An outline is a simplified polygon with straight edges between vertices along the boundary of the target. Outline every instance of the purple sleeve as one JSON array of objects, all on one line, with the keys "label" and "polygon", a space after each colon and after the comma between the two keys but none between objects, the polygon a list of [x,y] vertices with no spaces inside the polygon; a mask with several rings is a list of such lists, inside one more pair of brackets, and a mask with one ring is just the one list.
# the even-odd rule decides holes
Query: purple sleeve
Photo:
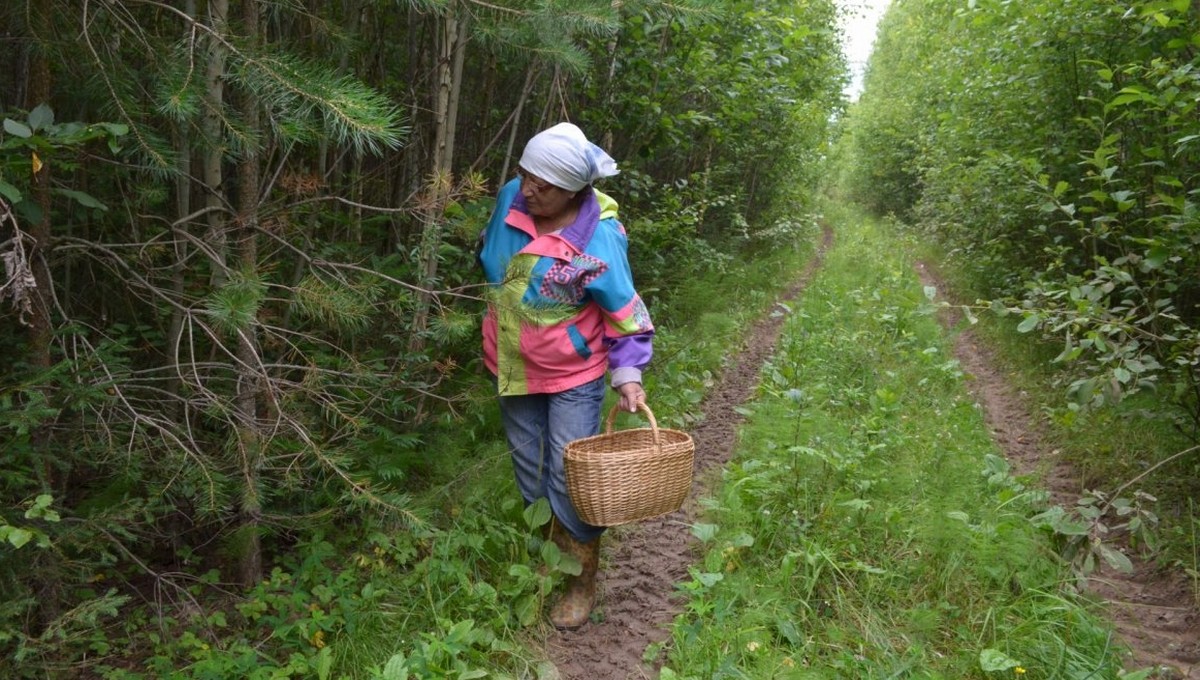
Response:
[{"label": "purple sleeve", "polygon": [[613,387],[630,382],[641,382],[642,371],[649,362],[652,356],[652,339],[654,334],[653,330],[618,337],[605,337],[605,343],[609,350],[609,364],[612,375],[612,383]]}]

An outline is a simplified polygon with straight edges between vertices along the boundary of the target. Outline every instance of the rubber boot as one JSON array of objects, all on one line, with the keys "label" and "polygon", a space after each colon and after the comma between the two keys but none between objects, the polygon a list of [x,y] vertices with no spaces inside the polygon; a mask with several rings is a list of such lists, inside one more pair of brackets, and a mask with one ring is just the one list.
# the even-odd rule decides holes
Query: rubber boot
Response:
[{"label": "rubber boot", "polygon": [[587,622],[595,602],[596,586],[596,575],[598,567],[600,542],[599,538],[588,543],[578,542],[565,531],[558,531],[554,537],[555,541],[564,552],[574,555],[581,565],[581,574],[568,577],[564,594],[550,612],[550,620],[555,627],[561,629],[576,629]]}]

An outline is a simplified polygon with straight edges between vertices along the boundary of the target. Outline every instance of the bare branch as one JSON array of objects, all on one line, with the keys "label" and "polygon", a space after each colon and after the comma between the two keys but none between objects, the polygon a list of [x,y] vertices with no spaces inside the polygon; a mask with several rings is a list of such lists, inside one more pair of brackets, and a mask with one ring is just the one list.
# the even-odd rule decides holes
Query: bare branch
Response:
[{"label": "bare branch", "polygon": [[4,262],[5,279],[0,288],[0,301],[7,297],[12,297],[12,305],[18,312],[18,320],[21,325],[30,326],[29,316],[33,314],[32,303],[37,286],[37,282],[30,267],[25,247],[25,241],[31,237],[22,232],[7,202],[0,198],[0,227],[7,223],[11,226],[14,236],[0,245],[0,258]]}]

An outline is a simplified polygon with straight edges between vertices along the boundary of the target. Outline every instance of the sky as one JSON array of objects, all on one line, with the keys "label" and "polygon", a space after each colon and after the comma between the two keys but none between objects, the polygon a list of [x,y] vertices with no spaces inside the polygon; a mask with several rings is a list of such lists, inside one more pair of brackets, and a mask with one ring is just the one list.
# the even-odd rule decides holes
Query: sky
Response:
[{"label": "sky", "polygon": [[875,36],[877,23],[891,0],[835,0],[842,11],[841,24],[843,31],[843,50],[852,73],[852,80],[846,91],[847,97],[852,100],[857,99],[862,87],[862,75],[869,57]]}]

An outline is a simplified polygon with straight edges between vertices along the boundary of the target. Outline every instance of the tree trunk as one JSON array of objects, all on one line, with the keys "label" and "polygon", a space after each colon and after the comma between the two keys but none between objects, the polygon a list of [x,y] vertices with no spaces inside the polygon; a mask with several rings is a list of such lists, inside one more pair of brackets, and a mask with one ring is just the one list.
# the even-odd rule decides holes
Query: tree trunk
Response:
[{"label": "tree trunk", "polygon": [[[435,143],[426,217],[422,239],[421,287],[432,287],[437,275],[438,257],[442,236],[444,207],[450,195],[453,184],[452,170],[456,128],[468,25],[465,13],[460,16],[457,6],[452,6],[442,24],[438,48],[437,83],[435,105]],[[417,353],[424,348],[424,332],[427,326],[432,297],[431,292],[424,292],[418,297],[409,349]]]},{"label": "tree trunk", "polygon": [[[243,539],[239,570],[242,584],[248,588],[259,582],[262,574],[260,473],[263,463],[263,445],[258,416],[265,378],[261,371],[257,322],[256,318],[239,334],[237,355],[238,359],[238,373],[236,402],[238,449],[241,455],[244,488],[241,509]],[[246,128],[254,139],[244,150],[238,170],[238,198],[237,241],[239,267],[246,276],[255,276],[258,270],[257,234],[259,221],[260,161],[257,143],[261,127],[260,103],[252,90],[241,93],[241,109]],[[252,49],[259,43],[259,0],[243,0],[243,23],[248,46]]]},{"label": "tree trunk", "polygon": [[[52,362],[53,325],[52,317],[53,299],[51,274],[48,268],[48,256],[52,233],[50,192],[52,165],[48,159],[43,166],[32,168],[31,196],[42,211],[40,220],[29,225],[27,231],[31,244],[27,252],[27,260],[34,280],[29,317],[29,339],[25,357],[38,382],[49,373]],[[30,112],[38,105],[50,103],[51,77],[50,64],[38,41],[49,34],[51,7],[43,3],[34,3],[29,7],[31,35],[35,38],[30,43],[25,105]],[[46,492],[58,495],[50,422],[34,426],[29,433],[31,451],[40,461],[37,470],[41,485]],[[39,629],[60,618],[60,583],[54,579],[40,579],[39,605],[36,609]],[[54,404],[54,395],[51,386],[40,384],[38,388],[47,404]]]},{"label": "tree trunk", "polygon": [[[214,289],[223,285],[227,277],[226,264],[228,244],[227,221],[224,211],[223,162],[225,147],[223,118],[224,100],[224,78],[228,56],[227,48],[214,38],[207,40],[208,50],[205,78],[205,111],[202,123],[202,130],[205,137],[205,150],[202,172],[206,190],[205,205],[207,209],[208,239],[214,257],[211,281]],[[211,0],[208,4],[208,19],[211,30],[218,35],[227,35],[227,23],[229,0]]]},{"label": "tree trunk", "polygon": [[349,192],[351,201],[355,204],[350,207],[349,226],[350,231],[349,240],[356,245],[361,245],[363,241],[363,213],[362,206],[364,199],[364,180],[363,173],[364,157],[362,152],[356,150],[352,152],[350,180]]},{"label": "tree trunk", "polygon": [[468,36],[469,14],[463,13],[454,24],[452,78],[446,115],[445,136],[445,153],[442,161],[444,170],[448,177],[452,175],[452,168],[456,145],[457,121],[461,99],[461,89]]},{"label": "tree trunk", "polygon": [[[181,221],[191,213],[191,177],[192,173],[191,140],[187,124],[175,126],[173,138],[177,159],[177,174],[174,181],[176,234],[173,238],[175,259],[172,265],[171,282],[172,295],[177,300],[181,300],[185,292],[189,244],[184,235],[190,227]],[[173,307],[167,338],[167,350],[170,362],[177,367],[180,363],[179,351],[185,311],[180,307]],[[183,404],[180,398],[181,384],[178,370],[169,371],[170,377],[167,386],[167,393],[176,399],[170,410],[177,418],[182,416]],[[186,0],[184,10],[189,17],[196,18],[196,0]]]},{"label": "tree trunk", "polygon": [[434,107],[435,123],[435,139],[433,153],[432,170],[435,184],[441,184],[442,175],[448,172],[452,158],[453,133],[448,127],[451,115],[450,110],[454,85],[453,77],[454,71],[455,39],[458,34],[459,21],[456,7],[452,5],[439,27],[437,51],[438,59],[436,68],[437,76]]},{"label": "tree trunk", "polygon": [[508,180],[509,170],[517,137],[519,133],[522,112],[532,90],[533,81],[537,67],[537,61],[531,61],[527,69],[525,80],[517,105],[512,122],[501,172],[498,182],[499,185]]},{"label": "tree trunk", "polygon": [[[41,220],[29,225],[28,231],[32,244],[27,254],[35,283],[29,320],[29,342],[26,353],[30,367],[37,373],[45,374],[51,366],[51,349],[53,340],[52,307],[52,279],[48,269],[47,258],[52,234],[50,189],[52,167],[48,161],[39,168],[34,166],[31,185],[33,198],[41,210]],[[30,29],[35,38],[30,49],[25,108],[31,111],[40,104],[49,104],[51,89],[51,77],[50,66],[45,53],[37,44],[37,38],[48,34],[51,8],[38,2],[30,6]],[[40,425],[30,432],[31,448],[43,457],[39,472],[43,486],[50,492],[54,486],[54,469],[50,455],[48,425]],[[48,403],[53,403],[51,391],[45,387],[41,389]]]},{"label": "tree trunk", "polygon": [[[606,45],[609,61],[607,76],[601,107],[605,113],[610,112],[615,88],[615,77],[617,61],[618,34],[614,34],[612,39]],[[611,128],[603,130],[602,141],[602,147],[611,153],[613,149],[613,132]],[[611,4],[614,14],[620,17],[620,12],[622,0],[612,0]]]}]

